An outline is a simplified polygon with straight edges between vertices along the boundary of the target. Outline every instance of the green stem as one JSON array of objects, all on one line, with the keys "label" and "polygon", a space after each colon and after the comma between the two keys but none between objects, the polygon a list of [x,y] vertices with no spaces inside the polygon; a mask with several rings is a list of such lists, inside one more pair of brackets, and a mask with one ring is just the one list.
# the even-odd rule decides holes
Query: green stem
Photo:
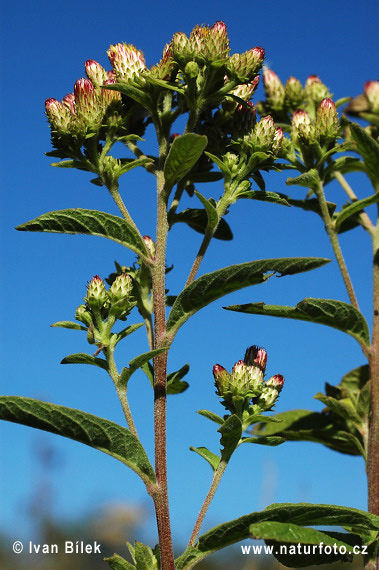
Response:
[{"label": "green stem", "polygon": [[222,458],[213,476],[212,482],[210,488],[202,506],[198,516],[192,533],[187,547],[194,546],[198,536],[199,532],[207,511],[215,494],[220,482],[223,475],[228,464],[228,460]]},{"label": "green stem", "polygon": [[104,350],[108,365],[108,370],[116,389],[124,414],[129,429],[138,439],[138,435],[127,398],[127,387],[123,385],[120,385],[120,376],[118,372],[114,358],[113,351],[111,348],[107,347]]},{"label": "green stem", "polygon": [[136,231],[140,234],[140,233],[135,223],[129,213],[120,195],[118,182],[114,182],[108,189],[113,199],[120,211],[124,218],[129,224],[133,226]]},{"label": "green stem", "polygon": [[[352,202],[356,202],[358,199],[355,193],[341,172],[335,170],[334,173],[335,177],[348,196]],[[369,232],[372,237],[374,237],[375,231],[375,227],[371,220],[366,212],[362,211],[362,212],[358,214],[359,220],[361,225],[365,230]]]},{"label": "green stem", "polygon": [[330,240],[343,280],[351,303],[355,308],[359,310],[359,306],[345,261],[341,249],[336,231],[334,229],[327,205],[322,182],[320,180],[318,185],[315,189],[316,194],[320,205],[322,216],[325,226],[326,231]]}]

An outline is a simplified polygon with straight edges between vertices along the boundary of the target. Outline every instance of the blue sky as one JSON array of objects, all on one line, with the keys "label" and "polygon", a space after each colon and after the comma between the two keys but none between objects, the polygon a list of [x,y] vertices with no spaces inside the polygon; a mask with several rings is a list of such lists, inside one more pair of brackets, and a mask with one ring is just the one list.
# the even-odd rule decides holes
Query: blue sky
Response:
[{"label": "blue sky", "polygon": [[[222,1],[193,1],[187,8],[183,2],[148,3],[81,1],[66,0],[61,6],[39,1],[6,3],[2,9],[1,155],[2,159],[1,224],[1,392],[33,397],[84,410],[122,423],[121,411],[110,381],[103,371],[83,366],[60,366],[59,361],[68,353],[89,351],[84,337],[78,332],[49,328],[54,321],[72,319],[85,293],[86,282],[96,273],[105,278],[113,269],[114,259],[129,266],[135,258],[116,244],[97,238],[15,232],[14,227],[47,211],[76,206],[116,212],[105,190],[91,185],[87,173],[51,168],[44,152],[50,151],[50,137],[43,106],[47,97],[62,98],[84,74],[84,60],[94,59],[109,68],[106,53],[109,45],[122,41],[133,44],[143,51],[149,66],[159,60],[164,46],[178,30],[189,33],[195,24],[226,21],[233,53],[257,46],[265,47],[268,65],[285,80],[292,74],[304,82],[308,75],[317,73],[337,97],[360,94],[365,81],[378,78],[377,4],[373,1],[351,2],[319,0],[240,4]],[[180,332],[170,353],[171,371],[189,362],[191,388],[184,395],[169,398],[169,460],[172,516],[177,541],[186,542],[209,485],[211,473],[207,464],[189,450],[189,445],[205,445],[217,452],[218,438],[213,424],[194,412],[204,408],[223,413],[214,393],[212,366],[217,362],[230,369],[250,344],[260,344],[268,350],[268,374],[282,373],[287,380],[276,411],[298,408],[321,409],[321,405],[311,398],[328,382],[336,385],[343,374],[365,361],[355,340],[327,327],[231,313],[221,309],[226,304],[255,301],[292,305],[308,296],[348,300],[334,262],[317,271],[282,279],[273,278],[266,284],[235,293],[197,314]],[[30,537],[32,522],[25,505],[38,486],[39,476],[34,453],[38,444],[52,445],[60,459],[60,467],[52,474],[55,493],[53,510],[56,517],[79,517],[108,501],[143,503],[151,514],[151,505],[138,478],[111,458],[75,442],[5,422],[1,426],[1,529],[12,540]],[[205,528],[276,502],[321,502],[366,508],[366,484],[362,459],[341,455],[313,444],[287,444],[274,448],[244,445],[236,454],[216,496],[205,523]],[[233,207],[227,219],[235,235],[234,242],[214,242],[201,269],[203,273],[235,263],[273,257],[306,256],[329,257],[333,256],[319,217],[276,205],[242,202]],[[363,313],[371,319],[371,251],[368,237],[359,228],[341,238]],[[122,195],[143,234],[154,234],[154,180],[136,169],[122,181]],[[200,242],[200,236],[185,227],[174,226],[167,261],[175,267],[168,277],[170,292],[176,294],[184,282]],[[141,436],[152,458],[152,393],[143,374],[135,376],[130,386],[130,401]],[[140,330],[119,350],[119,365],[146,350],[146,340]],[[371,189],[363,174],[350,177],[358,197],[368,196]],[[286,192],[283,175],[267,177],[267,190]],[[337,186],[330,187],[328,198],[341,204],[345,198]],[[217,198],[221,187],[199,189]],[[262,97],[261,87],[254,100]]]}]

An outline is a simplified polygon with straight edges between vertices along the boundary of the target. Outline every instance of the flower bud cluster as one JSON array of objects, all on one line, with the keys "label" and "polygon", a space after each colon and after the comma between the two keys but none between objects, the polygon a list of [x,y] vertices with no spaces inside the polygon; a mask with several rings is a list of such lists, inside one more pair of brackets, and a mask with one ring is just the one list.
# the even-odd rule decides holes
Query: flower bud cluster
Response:
[{"label": "flower bud cluster", "polygon": [[134,79],[139,76],[146,67],[143,53],[134,46],[130,44],[123,43],[119,43],[114,45],[111,45],[107,52],[108,57],[112,66],[116,79],[122,81],[129,81]]},{"label": "flower bud cluster", "polygon": [[272,153],[273,155],[277,155],[281,147],[283,139],[283,130],[279,127],[275,127],[273,117],[269,115],[260,119],[260,121],[256,123],[253,129],[250,133],[244,136],[243,140],[244,146],[248,147],[251,152],[261,152]]},{"label": "flower bud cluster", "polygon": [[307,111],[300,109],[294,112],[292,119],[291,130],[291,137],[293,142],[298,145],[311,145],[318,142],[322,147],[327,147],[335,143],[339,130],[339,121],[336,107],[333,101],[329,98],[324,98],[317,107],[315,120],[310,115]]},{"label": "flower bud cluster", "polygon": [[116,277],[108,291],[106,289],[105,283],[98,275],[94,276],[87,286],[87,292],[84,300],[86,305],[80,305],[76,312],[76,319],[90,327],[92,322],[95,327],[99,327],[99,322],[107,320],[110,316],[114,322],[117,319],[125,320],[128,315],[135,304],[132,296],[133,284],[131,277],[124,273]]},{"label": "flower bud cluster", "polygon": [[241,54],[237,53],[233,54],[230,58],[227,67],[227,74],[232,78],[234,78],[241,82],[252,82],[254,79],[261,70],[265,56],[265,50],[261,47],[255,47]]},{"label": "flower bud cluster", "polygon": [[184,32],[179,32],[174,35],[171,42],[173,59],[183,71],[189,62],[193,61],[201,66],[205,64],[225,61],[229,56],[230,51],[229,42],[226,25],[223,22],[219,21],[212,26],[196,26],[192,31],[188,38]]},{"label": "flower bud cluster", "polygon": [[267,353],[265,349],[254,345],[246,349],[244,359],[237,362],[229,374],[225,368],[219,364],[215,364],[213,368],[213,375],[215,380],[216,392],[223,400],[222,404],[233,413],[251,408],[253,408],[254,413],[271,410],[276,401],[284,383],[284,379],[282,375],[278,374],[264,381],[264,376],[267,363]]}]

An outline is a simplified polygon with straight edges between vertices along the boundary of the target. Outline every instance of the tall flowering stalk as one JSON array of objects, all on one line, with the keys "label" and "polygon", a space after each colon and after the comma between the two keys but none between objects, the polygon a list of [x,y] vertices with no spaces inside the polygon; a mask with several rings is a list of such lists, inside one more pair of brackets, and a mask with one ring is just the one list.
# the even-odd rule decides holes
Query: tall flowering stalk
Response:
[{"label": "tall flowering stalk", "polygon": [[[364,227],[373,238],[375,261],[379,250],[379,229],[363,210],[377,201],[377,195],[359,201],[343,176],[354,168],[367,171],[375,191],[379,192],[378,82],[367,82],[359,104],[350,103],[350,112],[361,113],[372,121],[367,131],[340,118],[330,92],[317,76],[309,76],[304,86],[292,76],[284,85],[274,71],[266,68],[262,71],[266,100],[255,105],[251,100],[257,88],[266,52],[259,46],[232,55],[225,23],[219,21],[211,26],[196,26],[189,35],[178,31],[164,48],[160,62],[148,68],[142,52],[133,45],[118,42],[108,48],[111,71],[92,59],[85,61],[85,75],[62,100],[47,98],[45,107],[54,149],[49,155],[61,160],[53,165],[79,169],[95,175],[91,182],[109,192],[122,216],[81,208],[50,212],[16,228],[20,230],[103,236],[122,245],[138,257],[132,266],[116,265],[116,271],[105,280],[96,274],[87,285],[86,295],[74,314],[77,322],[61,321],[53,326],[84,331],[94,354],[72,354],[63,359],[63,364],[84,364],[98,366],[109,374],[123,411],[127,428],[78,410],[18,397],[0,397],[1,418],[52,431],[94,447],[123,462],[140,477],[154,503],[159,545],[154,549],[138,542],[128,546],[133,564],[116,554],[105,561],[114,570],[146,569],[188,570],[216,550],[250,537],[277,543],[293,541],[294,532],[301,544],[313,544],[321,538],[327,546],[337,542],[340,548],[337,559],[344,559],[354,539],[367,549],[367,568],[378,566],[379,496],[379,385],[378,266],[374,267],[374,326],[371,344],[366,320],[361,314],[337,235],[346,222]],[[231,310],[309,320],[337,328],[356,338],[370,363],[370,375],[364,367],[346,374],[342,382],[316,397],[326,405],[326,413],[305,418],[319,423],[304,430],[290,411],[283,426],[272,413],[285,382],[280,373],[266,379],[267,351],[252,344],[229,371],[220,364],[213,365],[213,377],[223,416],[204,409],[197,413],[216,424],[220,439],[220,453],[214,453],[204,446],[190,448],[208,462],[214,474],[185,551],[174,561],[168,492],[167,453],[167,395],[184,392],[189,365],[168,373],[168,357],[178,331],[192,315],[229,292],[267,281],[272,275],[291,275],[323,266],[329,259],[305,257],[248,261],[198,276],[212,239],[231,240],[233,235],[224,217],[239,199],[265,201],[288,207],[292,204],[321,214],[350,298],[350,304],[328,299],[305,299],[293,308],[256,303],[226,307]],[[312,439],[340,451],[365,457],[369,483],[369,513],[335,505],[279,505],[226,522],[200,536],[203,520],[234,452],[244,443],[277,446],[288,439]],[[119,177],[140,166],[156,178],[156,225],[154,239],[141,233],[120,193]],[[181,292],[167,296],[167,242],[174,223],[182,223],[202,234],[195,259],[188,259],[188,278]],[[129,380],[141,368],[153,386],[155,462],[153,467],[139,437],[128,397]],[[263,172],[286,169],[298,170],[301,175],[287,181],[309,189],[304,201],[266,190]],[[142,326],[147,331],[147,350],[119,369],[115,356],[118,344]],[[339,213],[326,199],[325,186],[334,178],[340,181],[352,202]],[[143,137],[149,124],[156,130],[157,154],[145,154]],[[223,180],[219,198],[200,194],[197,184]],[[337,540],[333,533],[308,528],[321,523],[345,527],[348,535]],[[180,209],[185,192],[197,202],[195,208]],[[142,318],[142,323],[125,324],[134,308]],[[112,156],[114,144],[124,145],[126,157]],[[336,152],[354,150],[360,157],[335,158]],[[178,117],[186,118],[183,134],[175,132]],[[327,554],[316,559],[318,564],[330,562]],[[291,558],[291,565],[303,566],[305,561]]]}]

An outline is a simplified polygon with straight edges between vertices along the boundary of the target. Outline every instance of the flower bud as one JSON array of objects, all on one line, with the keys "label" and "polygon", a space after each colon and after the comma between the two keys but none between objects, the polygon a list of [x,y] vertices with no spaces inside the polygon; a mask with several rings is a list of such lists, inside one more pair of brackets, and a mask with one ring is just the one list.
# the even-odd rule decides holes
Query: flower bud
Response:
[{"label": "flower bud", "polygon": [[262,68],[265,55],[264,49],[260,47],[255,47],[241,54],[237,53],[233,54],[229,59],[228,66],[228,70],[232,76],[236,77],[242,81],[252,81]]},{"label": "flower bud", "polygon": [[194,61],[189,61],[186,65],[184,71],[188,79],[196,79],[200,73],[200,69],[198,64]]},{"label": "flower bud", "polygon": [[218,393],[221,397],[225,397],[229,391],[230,385],[230,376],[224,367],[216,363],[213,367],[213,374],[215,381],[215,383]]},{"label": "flower bud", "polygon": [[230,381],[230,388],[233,394],[244,397],[249,394],[250,386],[248,370],[246,365],[243,360],[239,360],[233,367],[231,374]]},{"label": "flower bud", "polygon": [[310,99],[317,105],[325,98],[331,97],[331,94],[326,86],[322,82],[320,78],[316,75],[312,75],[307,78],[305,85],[305,93],[306,97]]},{"label": "flower bud", "polygon": [[75,102],[77,117],[80,122],[85,126],[99,126],[102,115],[102,109],[98,94],[97,93],[94,86],[90,80],[86,78],[82,78],[77,80],[74,86]]},{"label": "flower bud", "polygon": [[294,77],[290,77],[287,81],[284,88],[285,96],[285,103],[286,107],[292,110],[298,109],[302,105],[304,97],[304,91],[300,81]]},{"label": "flower bud", "polygon": [[265,91],[268,105],[276,110],[280,110],[284,107],[285,93],[285,89],[277,74],[273,71],[267,68],[263,71],[263,78]]},{"label": "flower bud", "polygon": [[69,93],[63,97],[62,103],[68,108],[72,115],[75,115],[76,112],[75,97],[74,93]]},{"label": "flower bud", "polygon": [[250,141],[253,145],[255,151],[260,151],[264,152],[269,151],[273,148],[272,147],[276,133],[275,125],[272,117],[269,115],[262,118],[255,126],[253,135],[250,137]]},{"label": "flower bud", "polygon": [[259,76],[256,76],[252,81],[247,84],[243,84],[239,85],[229,93],[236,96],[246,101],[250,100],[257,88],[260,80]]},{"label": "flower bud", "polygon": [[64,133],[68,132],[69,128],[69,124],[71,119],[71,113],[67,107],[62,103],[52,98],[50,98],[45,101],[45,105],[46,113],[48,120],[53,130],[59,132]]},{"label": "flower bud", "polygon": [[131,278],[128,274],[124,273],[125,274],[118,275],[112,284],[110,288],[108,293],[109,299],[111,303],[116,303],[123,300],[128,299],[132,291],[133,285]]},{"label": "flower bud", "polygon": [[155,244],[151,237],[146,235],[147,236],[143,236],[143,240],[147,249],[149,252],[152,259],[156,258],[155,257]]},{"label": "flower bud", "polygon": [[191,53],[189,44],[189,40],[184,32],[178,32],[174,34],[171,42],[172,48],[172,55],[175,62],[176,62],[184,68],[187,62],[192,60],[193,53]]},{"label": "flower bud", "polygon": [[117,78],[127,81],[132,80],[135,76],[140,75],[141,71],[145,69],[145,60],[142,51],[138,50],[134,45],[123,43],[119,43],[111,46],[107,52],[109,59]]},{"label": "flower bud", "polygon": [[264,410],[270,410],[278,398],[279,394],[283,387],[284,383],[284,378],[281,374],[277,374],[273,376],[264,384],[262,392],[258,400],[257,404]]},{"label": "flower bud", "polygon": [[209,40],[208,44],[209,54],[212,60],[215,61],[222,60],[228,58],[230,51],[229,40],[227,32],[227,27],[225,23],[221,21],[217,21],[216,23],[212,25],[209,31]]},{"label": "flower bud", "polygon": [[282,149],[284,138],[284,134],[282,128],[278,127],[277,126],[273,142],[272,149],[273,154],[278,154],[278,152]]},{"label": "flower bud", "polygon": [[108,79],[108,75],[104,68],[100,64],[94,60],[87,60],[84,65],[85,65],[85,69],[88,79],[96,86],[101,86]]},{"label": "flower bud", "polygon": [[259,347],[254,345],[248,348],[247,348],[245,353],[244,360],[247,366],[257,366],[264,372],[266,367],[267,361],[267,352],[263,347]]},{"label": "flower bud", "polygon": [[[101,91],[101,101],[104,111],[114,102],[117,101],[117,102],[121,102],[122,98],[121,99],[121,94],[119,91],[102,88]],[[116,83],[116,79],[106,79],[104,82],[103,86],[110,85]]]},{"label": "flower bud", "polygon": [[339,123],[337,111],[334,103],[330,98],[326,98],[322,100],[317,109],[316,118],[316,132],[320,139],[321,144],[326,141],[334,140],[337,136],[339,128]]},{"label": "flower bud", "polygon": [[314,135],[314,127],[309,116],[307,112],[301,109],[299,109],[294,112],[292,119],[291,138],[296,143],[299,139],[302,141],[309,141]]},{"label": "flower bud", "polygon": [[367,81],[364,86],[364,91],[368,100],[370,107],[370,111],[375,113],[379,113],[379,81]]},{"label": "flower bud", "polygon": [[177,68],[177,64],[174,60],[173,56],[172,43],[165,45],[163,52],[162,57],[159,63],[151,68],[148,72],[151,75],[159,79],[168,81],[173,79],[176,74]]},{"label": "flower bud", "polygon": [[87,305],[91,308],[100,309],[108,298],[108,294],[105,288],[104,281],[97,275],[92,278],[91,282],[87,285],[87,293],[85,299]]},{"label": "flower bud", "polygon": [[238,105],[234,113],[233,117],[232,138],[237,139],[249,134],[252,130],[256,122],[256,112],[253,103],[247,101],[247,105]]},{"label": "flower bud", "polygon": [[82,304],[77,309],[75,315],[75,319],[81,322],[87,326],[90,326],[92,322],[92,318],[90,313],[87,309],[86,305]]}]

